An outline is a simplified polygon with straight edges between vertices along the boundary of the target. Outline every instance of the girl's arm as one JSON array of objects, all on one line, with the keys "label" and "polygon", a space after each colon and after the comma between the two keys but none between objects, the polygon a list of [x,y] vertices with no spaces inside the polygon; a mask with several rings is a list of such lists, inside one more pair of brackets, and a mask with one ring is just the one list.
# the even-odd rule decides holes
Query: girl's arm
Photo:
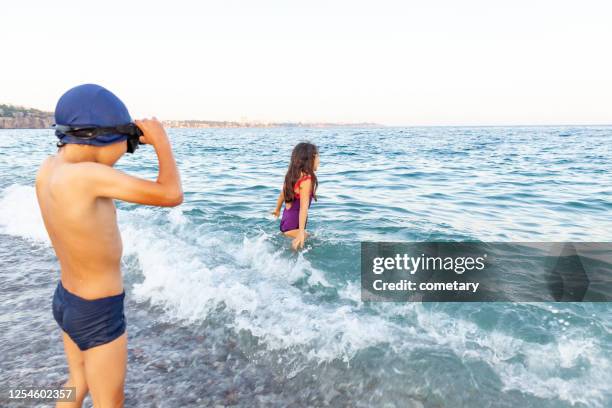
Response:
[{"label": "girl's arm", "polygon": [[281,189],[281,191],[277,200],[277,204],[275,210],[271,213],[276,217],[274,218],[278,218],[280,214],[280,210],[285,198],[284,195],[284,189]]},{"label": "girl's arm", "polygon": [[312,183],[310,179],[308,179],[303,181],[300,185],[299,190],[300,198],[299,223],[299,228],[298,233],[296,237],[292,242],[292,246],[294,249],[303,248],[304,243],[306,235],[305,227],[309,208],[310,198],[312,187]]}]

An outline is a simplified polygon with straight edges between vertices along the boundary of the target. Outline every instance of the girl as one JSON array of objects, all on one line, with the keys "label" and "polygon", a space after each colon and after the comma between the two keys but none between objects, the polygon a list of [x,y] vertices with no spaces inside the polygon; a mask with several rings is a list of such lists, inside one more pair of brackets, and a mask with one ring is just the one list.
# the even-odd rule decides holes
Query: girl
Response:
[{"label": "girl", "polygon": [[296,145],[293,150],[290,163],[285,178],[283,188],[279,195],[276,208],[272,213],[275,217],[279,217],[281,204],[285,202],[284,208],[280,225],[280,231],[288,237],[293,238],[292,245],[293,249],[302,248],[307,234],[305,230],[308,212],[312,199],[317,200],[315,192],[318,185],[318,181],[315,173],[319,165],[319,156],[318,149],[314,144],[303,142]]}]

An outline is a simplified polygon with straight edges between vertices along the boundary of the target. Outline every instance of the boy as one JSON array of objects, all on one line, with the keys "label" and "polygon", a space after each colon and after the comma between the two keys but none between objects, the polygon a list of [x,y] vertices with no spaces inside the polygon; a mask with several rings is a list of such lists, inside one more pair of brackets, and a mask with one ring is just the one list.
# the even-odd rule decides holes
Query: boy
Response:
[{"label": "boy", "polygon": [[[136,120],[133,125],[125,105],[111,92],[98,85],[86,84],[70,89],[59,100],[55,112],[56,134],[60,140],[58,154],[48,157],[42,164],[36,177],[36,192],[44,223],[60,264],[61,274],[53,299],[53,315],[61,329],[69,371],[66,387],[76,387],[76,402],[57,404],[63,407],[80,407],[89,390],[95,408],[123,407],[123,392],[127,361],[127,336],[123,308],[124,292],[120,267],[122,243],[116,220],[116,211],[113,199],[148,205],[163,206],[176,206],[182,202],[183,196],[180,178],[167,136],[161,123],[155,119]],[[139,142],[152,145],[158,157],[159,171],[157,181],[150,181],[128,175],[111,167],[127,151],[133,152]]]}]

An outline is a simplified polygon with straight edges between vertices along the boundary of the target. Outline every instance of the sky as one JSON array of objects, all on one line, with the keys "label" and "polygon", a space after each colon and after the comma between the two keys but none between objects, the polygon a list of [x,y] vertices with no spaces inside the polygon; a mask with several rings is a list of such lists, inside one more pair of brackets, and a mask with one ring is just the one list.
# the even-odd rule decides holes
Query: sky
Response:
[{"label": "sky", "polygon": [[327,122],[374,122],[389,125],[487,125],[612,124],[612,1],[521,0],[445,0],[409,1],[312,0],[307,2],[258,0],[188,1],[40,1],[23,0],[3,4],[0,28],[0,103],[9,103],[53,111],[58,98],[68,89],[81,83],[98,83],[122,98],[134,118],[155,116],[161,119],[180,119]]}]

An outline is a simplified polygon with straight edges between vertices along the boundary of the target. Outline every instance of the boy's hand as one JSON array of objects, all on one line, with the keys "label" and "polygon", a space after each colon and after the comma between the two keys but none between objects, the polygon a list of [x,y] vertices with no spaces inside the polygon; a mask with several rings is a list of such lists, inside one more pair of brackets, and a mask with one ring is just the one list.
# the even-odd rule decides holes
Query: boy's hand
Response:
[{"label": "boy's hand", "polygon": [[142,130],[143,134],[139,139],[141,143],[149,144],[155,146],[168,141],[168,137],[162,125],[155,116],[151,119],[134,120],[134,123]]}]

